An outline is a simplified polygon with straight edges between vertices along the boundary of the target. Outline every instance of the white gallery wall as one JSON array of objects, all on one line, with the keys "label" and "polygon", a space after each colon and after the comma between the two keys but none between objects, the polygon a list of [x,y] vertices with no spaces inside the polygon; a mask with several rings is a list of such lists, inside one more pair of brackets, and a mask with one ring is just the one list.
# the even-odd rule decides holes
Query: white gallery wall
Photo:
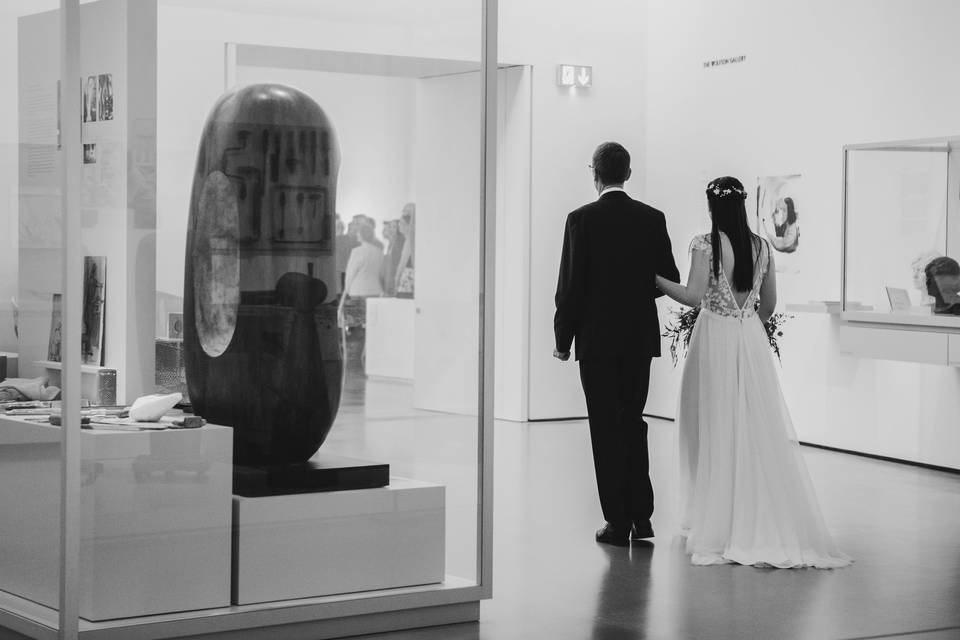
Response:
[{"label": "white gallery wall", "polygon": [[[556,3],[540,0],[500,2],[500,60],[532,65],[532,174],[530,186],[531,211],[529,253],[529,315],[527,416],[531,420],[586,416],[577,365],[572,361],[562,363],[552,357],[554,297],[565,218],[569,212],[596,197],[588,167],[594,147],[606,140],[618,140],[630,150],[637,168],[644,166],[646,91],[645,3],[628,0],[599,0],[589,3]],[[593,65],[594,81],[592,88],[577,90],[558,87],[556,81],[557,64]],[[644,196],[643,171],[638,169],[626,188],[635,198]]]},{"label": "white gallery wall", "polygon": [[[169,268],[158,269],[158,293],[179,295],[183,285],[183,255],[174,251],[164,255],[163,247],[176,247],[182,251],[198,142],[207,114],[224,90],[225,43],[237,43],[395,55],[479,59],[479,13],[467,13],[474,1],[439,2],[397,2],[388,7],[329,2],[288,3],[282,12],[272,11],[270,2],[239,3],[215,0],[158,0],[158,181],[162,186],[158,194],[158,244],[161,264]],[[397,218],[404,203],[412,198],[410,141],[414,90],[412,80],[242,67],[237,78],[240,84],[281,77],[294,86],[300,85],[329,112],[341,138],[348,135],[360,150],[377,149],[366,156],[364,167],[349,156],[342,162],[337,205],[345,219],[362,212],[380,221]],[[431,11],[447,28],[440,30],[421,19]],[[397,157],[384,157],[385,149],[393,149]],[[367,118],[374,128],[363,128]]]},{"label": "white gallery wall", "polygon": [[[241,66],[237,68],[237,86],[266,82],[284,84],[301,90],[315,100],[331,120],[340,143],[341,157],[336,208],[344,222],[348,223],[354,215],[365,214],[375,219],[378,238],[382,235],[383,221],[398,218],[405,203],[414,200],[412,177],[414,131],[415,79],[248,66]],[[214,103],[210,102],[193,140],[184,138],[181,146],[168,145],[164,150],[162,168],[177,172],[176,183],[170,173],[164,172],[163,213],[157,224],[160,247],[176,247],[166,261],[170,268],[158,271],[157,291],[181,296],[183,285],[183,249],[186,235],[191,185],[202,123]],[[179,94],[161,94],[161,107],[167,106],[167,113],[178,113],[181,120],[194,118],[203,108],[191,110],[175,109]],[[162,63],[173,66],[177,61],[168,58],[178,54],[168,51]],[[222,65],[217,79],[221,94],[224,88]],[[165,131],[176,125],[162,120],[160,126]]]},{"label": "white gallery wall", "polygon": [[[719,175],[738,175],[748,187],[755,187],[759,176],[803,174],[799,274],[779,278],[780,304],[839,299],[841,259],[841,148],[845,144],[960,134],[960,88],[955,81],[960,42],[956,36],[960,4],[951,0],[813,0],[801,3],[778,0],[650,0],[647,34],[647,190],[649,202],[665,211],[682,274],[687,268],[686,246],[692,236],[710,229],[702,190],[709,179]],[[960,368],[856,358],[838,354],[838,319],[827,314],[802,313],[788,322],[783,343],[783,385],[801,440],[960,469]],[[664,357],[655,369],[648,412],[673,417],[679,374]],[[705,68],[703,62],[746,55],[744,62]],[[884,262],[886,248],[879,242],[870,261]]]}]

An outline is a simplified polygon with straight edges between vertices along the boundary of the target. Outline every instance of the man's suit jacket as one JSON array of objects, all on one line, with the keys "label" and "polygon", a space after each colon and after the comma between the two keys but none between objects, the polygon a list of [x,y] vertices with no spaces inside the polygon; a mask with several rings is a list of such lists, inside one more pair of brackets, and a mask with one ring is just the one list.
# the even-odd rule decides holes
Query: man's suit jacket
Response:
[{"label": "man's suit jacket", "polygon": [[655,298],[663,295],[655,285],[655,273],[679,282],[679,273],[674,259],[663,213],[630,197],[623,191],[605,192],[599,199],[572,212],[567,216],[556,297],[555,331],[556,349],[567,353],[576,337],[576,359],[592,358],[660,356],[660,327]]}]

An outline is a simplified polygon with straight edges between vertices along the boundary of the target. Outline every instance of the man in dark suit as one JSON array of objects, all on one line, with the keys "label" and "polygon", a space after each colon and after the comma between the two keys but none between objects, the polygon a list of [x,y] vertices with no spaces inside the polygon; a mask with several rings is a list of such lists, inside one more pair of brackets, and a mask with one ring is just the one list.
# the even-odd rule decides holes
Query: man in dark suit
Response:
[{"label": "man in dark suit", "polygon": [[564,361],[569,358],[572,341],[576,338],[576,357],[586,400],[600,502],[606,523],[596,534],[597,541],[627,547],[630,539],[652,538],[653,491],[649,476],[647,425],[642,416],[647,398],[652,357],[660,357],[660,324],[654,299],[663,294],[655,286],[655,273],[679,282],[679,273],[675,263],[663,213],[629,197],[622,187],[631,174],[629,153],[618,143],[606,142],[594,151],[592,168],[599,199],[574,211],[567,216],[556,297],[554,356]]}]

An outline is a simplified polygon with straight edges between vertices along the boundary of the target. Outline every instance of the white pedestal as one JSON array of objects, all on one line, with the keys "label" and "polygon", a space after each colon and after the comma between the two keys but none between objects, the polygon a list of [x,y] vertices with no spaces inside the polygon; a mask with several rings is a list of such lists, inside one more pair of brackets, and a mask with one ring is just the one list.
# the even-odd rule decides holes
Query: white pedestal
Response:
[{"label": "white pedestal", "polygon": [[366,333],[365,370],[368,375],[412,380],[414,376],[414,347],[415,303],[413,299],[395,298],[368,298],[366,302]]},{"label": "white pedestal", "polygon": [[438,485],[392,477],[390,486],[384,488],[252,498],[234,496],[233,604],[240,605],[443,582],[444,560],[445,487]]},{"label": "white pedestal", "polygon": [[[91,621],[229,606],[232,473],[232,429],[209,424],[201,429],[147,432],[84,430],[81,435],[82,465],[80,552],[80,616]],[[58,600],[59,547],[60,428],[4,416],[0,420],[0,514],[0,589],[56,609]]]}]

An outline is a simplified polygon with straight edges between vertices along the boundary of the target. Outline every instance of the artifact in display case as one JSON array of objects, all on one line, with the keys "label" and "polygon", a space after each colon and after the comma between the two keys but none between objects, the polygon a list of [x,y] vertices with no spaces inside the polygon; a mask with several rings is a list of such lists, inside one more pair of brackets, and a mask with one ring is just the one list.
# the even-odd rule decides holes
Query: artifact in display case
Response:
[{"label": "artifact in display case", "polygon": [[960,255],[960,136],[926,140],[853,145],[844,148],[843,247],[843,316],[847,321],[928,327],[936,331],[960,330],[960,269],[956,260]]},{"label": "artifact in display case", "polygon": [[201,137],[192,191],[186,249],[183,339],[187,387],[196,413],[212,423],[233,426],[234,462],[239,465],[278,465],[304,463],[318,450],[329,432],[338,411],[343,373],[341,332],[336,316],[337,271],[334,252],[336,186],[340,156],[334,126],[314,99],[295,89],[277,84],[257,84],[234,90],[221,97],[208,117]]},{"label": "artifact in display case", "polygon": [[955,260],[949,257],[938,257],[930,261],[925,268],[927,293],[934,299],[933,312],[939,314],[960,315],[960,264]]}]

